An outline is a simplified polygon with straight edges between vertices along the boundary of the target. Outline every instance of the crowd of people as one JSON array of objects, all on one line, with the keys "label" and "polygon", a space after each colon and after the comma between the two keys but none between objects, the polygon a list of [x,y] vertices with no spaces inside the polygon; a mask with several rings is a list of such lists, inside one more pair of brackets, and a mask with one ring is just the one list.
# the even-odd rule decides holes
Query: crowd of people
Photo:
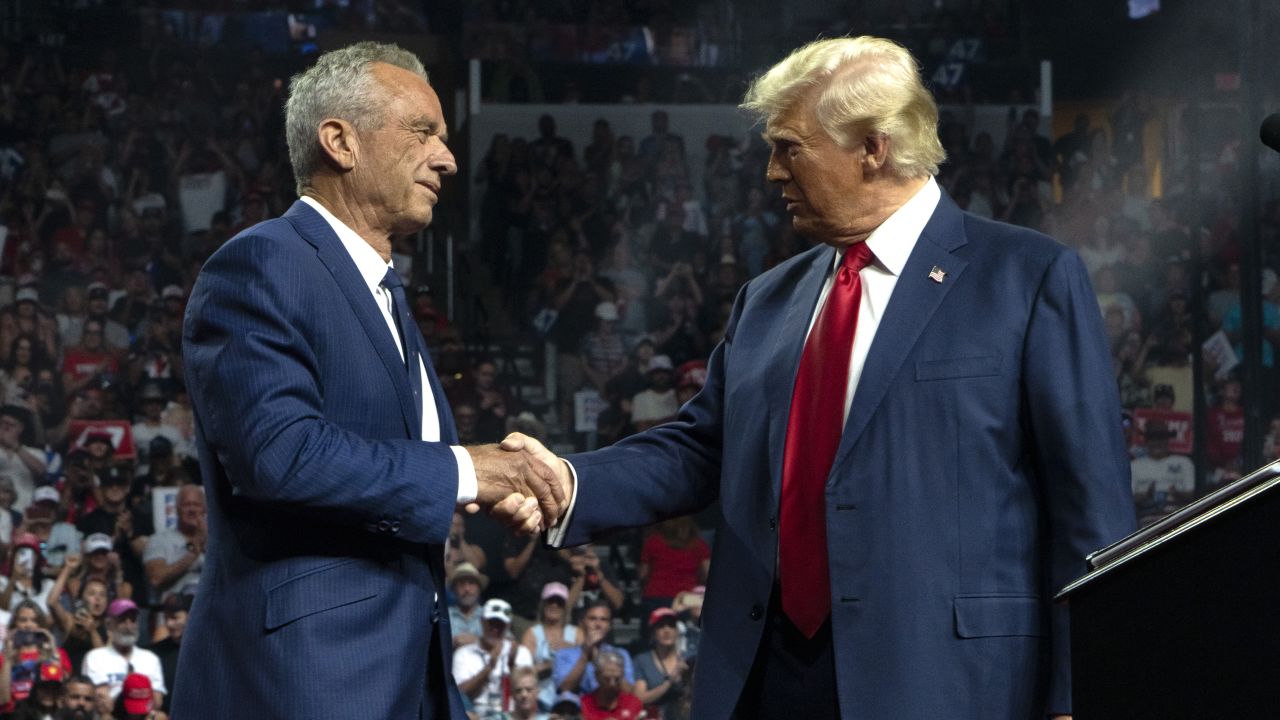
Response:
[{"label": "crowd of people", "polygon": [[[0,288],[0,625],[3,629],[0,717],[153,717],[167,704],[187,610],[197,590],[205,540],[204,507],[182,370],[181,327],[184,302],[203,259],[237,231],[283,211],[295,199],[279,116],[285,90],[254,51],[232,64],[213,64],[201,50],[160,32],[138,53],[0,44],[0,274],[10,280]],[[741,284],[805,249],[764,176],[769,150],[758,137],[686,137],[657,109],[646,137],[616,136],[604,119],[581,142],[562,137],[548,114],[532,139],[498,134],[473,179],[484,195],[478,251],[496,281],[491,306],[510,315],[521,339],[540,338],[554,347],[556,392],[545,405],[526,401],[497,359],[469,352],[465,328],[451,328],[425,291],[413,303],[465,442],[493,442],[513,430],[579,447],[600,446],[671,419],[706,379],[705,358],[723,332]],[[1166,170],[1159,200],[1142,158],[1141,131],[1151,112],[1138,97],[1125,97],[1103,124],[1082,115],[1069,133],[1053,139],[1035,111],[1010,116],[1004,137],[976,133],[962,111],[945,113],[940,133],[949,158],[937,180],[961,206],[977,214],[1039,229],[1078,249],[1094,278],[1131,437],[1133,488],[1140,517],[1154,518],[1243,473],[1241,258],[1232,164]],[[706,530],[690,519],[675,520],[609,547],[548,550],[536,539],[513,539],[480,516],[459,516],[449,541],[455,676],[477,717],[683,717],[696,652],[702,587],[708,571]],[[1269,265],[1263,274],[1263,385],[1268,416],[1267,457],[1280,455],[1275,343],[1280,343],[1280,287],[1274,242],[1280,234],[1280,201],[1272,200],[1262,221]],[[1195,383],[1207,387],[1205,466],[1192,463]],[[685,159],[686,142],[705,142],[709,157],[697,184]],[[487,3],[480,19],[521,19],[524,3]],[[610,634],[622,616],[640,622],[638,639],[616,645]],[[1205,338],[1206,377],[1194,377],[1192,358]],[[395,248],[400,259],[414,253],[407,242]],[[1196,296],[1207,271],[1210,293]]]}]

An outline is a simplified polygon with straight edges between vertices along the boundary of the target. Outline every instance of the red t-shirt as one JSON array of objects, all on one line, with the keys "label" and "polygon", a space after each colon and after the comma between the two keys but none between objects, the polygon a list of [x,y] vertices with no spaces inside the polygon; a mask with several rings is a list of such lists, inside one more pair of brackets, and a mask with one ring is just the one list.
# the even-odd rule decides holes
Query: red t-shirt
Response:
[{"label": "red t-shirt", "polygon": [[1207,454],[1210,464],[1215,468],[1225,467],[1240,456],[1244,435],[1245,417],[1241,409],[1229,410],[1213,406],[1208,413]]},{"label": "red t-shirt", "polygon": [[93,353],[78,349],[68,349],[65,353],[62,369],[63,373],[72,375],[79,379],[92,377],[98,370],[98,366],[105,363],[107,370],[113,374],[118,372],[118,363],[113,356],[105,352]]},{"label": "red t-shirt", "polygon": [[637,696],[626,693],[620,694],[613,710],[606,710],[599,707],[594,693],[581,696],[582,712],[582,720],[641,720],[646,717],[644,707]]},{"label": "red t-shirt", "polygon": [[690,590],[700,584],[698,573],[701,563],[710,557],[710,549],[699,536],[684,548],[672,548],[657,532],[649,534],[643,546],[640,561],[648,564],[649,574],[642,593],[643,597],[664,598],[673,598],[681,592]]}]

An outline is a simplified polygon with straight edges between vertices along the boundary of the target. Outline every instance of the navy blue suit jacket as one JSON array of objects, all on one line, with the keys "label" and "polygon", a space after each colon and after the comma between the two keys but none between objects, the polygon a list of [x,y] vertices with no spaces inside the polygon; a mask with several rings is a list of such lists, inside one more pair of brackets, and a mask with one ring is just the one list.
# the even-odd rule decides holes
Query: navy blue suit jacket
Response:
[{"label": "navy blue suit jacket", "polygon": [[[184,357],[208,507],[209,540],[200,586],[184,635],[172,708],[178,718],[464,718],[451,676],[451,637],[445,608],[442,551],[456,502],[456,434],[444,394],[430,371],[444,442],[421,442],[419,416],[405,366],[377,304],[339,239],[317,211],[298,201],[284,216],[249,228],[223,246],[205,264],[193,290],[184,324]],[[410,342],[423,343],[414,326]]]},{"label": "navy blue suit jacket", "polygon": [[[826,489],[827,536],[838,691],[843,718],[1022,720],[1070,710],[1068,635],[1064,610],[1050,605],[1054,591],[1086,570],[1084,555],[1130,532],[1134,520],[1118,399],[1097,302],[1079,256],[1045,236],[964,213],[944,195],[900,275],[865,362]],[[750,281],[738,295],[723,341],[710,356],[707,384],[674,421],[599,451],[570,457],[579,478],[577,505],[565,532],[568,544],[581,543],[607,528],[640,525],[720,502],[695,680],[693,717],[703,720],[730,718],[762,638],[764,612],[774,582],[783,449],[794,380],[808,325],[835,251],[819,246]],[[941,283],[928,277],[934,265],[946,271]]]}]

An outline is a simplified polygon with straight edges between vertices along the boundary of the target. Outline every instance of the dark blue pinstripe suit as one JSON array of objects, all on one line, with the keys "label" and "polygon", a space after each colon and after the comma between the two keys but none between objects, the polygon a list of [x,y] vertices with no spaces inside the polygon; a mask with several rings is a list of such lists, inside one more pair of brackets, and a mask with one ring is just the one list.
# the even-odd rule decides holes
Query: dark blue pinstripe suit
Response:
[{"label": "dark blue pinstripe suit", "polygon": [[[443,443],[422,442],[407,372],[387,326],[348,253],[320,215],[299,201],[283,217],[258,224],[231,240],[207,261],[192,292],[184,327],[186,378],[195,413],[201,466],[208,499],[209,542],[201,585],[183,640],[173,704],[174,718],[463,718],[460,699],[450,676],[450,633],[443,600],[442,551],[456,501],[458,467],[448,444],[458,441],[449,410],[433,371],[428,373],[438,406]],[[423,343],[414,327],[412,342]]]}]

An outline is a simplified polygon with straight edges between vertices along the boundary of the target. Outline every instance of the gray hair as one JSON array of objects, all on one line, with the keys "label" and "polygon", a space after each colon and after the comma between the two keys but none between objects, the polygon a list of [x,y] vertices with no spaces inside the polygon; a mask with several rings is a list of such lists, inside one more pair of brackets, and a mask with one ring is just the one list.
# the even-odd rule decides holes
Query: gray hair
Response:
[{"label": "gray hair", "polygon": [[625,671],[625,662],[621,654],[615,650],[602,650],[598,653],[594,663],[597,672],[600,672],[606,665],[613,664],[621,668]]},{"label": "gray hair", "polygon": [[336,118],[348,121],[359,131],[364,132],[379,127],[388,97],[371,73],[373,63],[383,63],[407,70],[429,80],[426,70],[419,59],[412,53],[396,45],[365,41],[323,54],[312,67],[292,78],[285,107],[285,129],[289,155],[299,195],[323,162],[317,131],[324,119]]}]

